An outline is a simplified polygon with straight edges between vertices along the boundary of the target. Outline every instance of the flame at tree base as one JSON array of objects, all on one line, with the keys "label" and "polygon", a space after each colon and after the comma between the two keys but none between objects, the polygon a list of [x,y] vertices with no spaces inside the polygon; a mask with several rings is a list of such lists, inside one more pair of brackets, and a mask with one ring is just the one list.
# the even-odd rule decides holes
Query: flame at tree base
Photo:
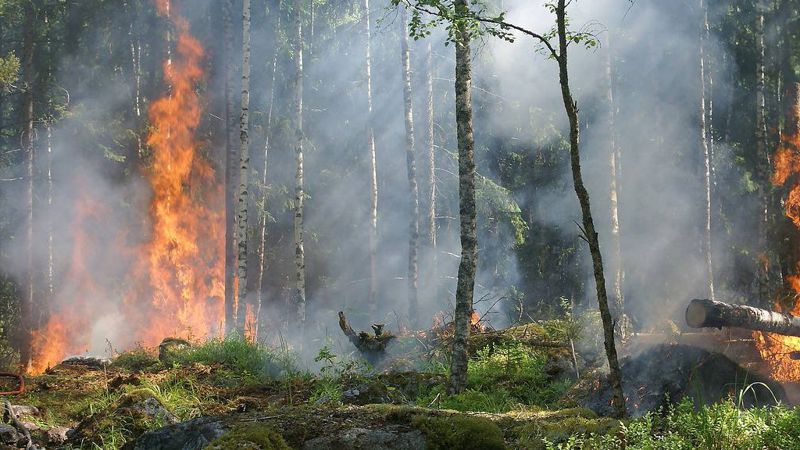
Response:
[{"label": "flame at tree base", "polygon": [[[781,136],[781,144],[773,157],[774,169],[770,181],[776,186],[783,186],[788,184],[788,193],[784,203],[785,214],[792,222],[796,228],[800,231],[800,131],[796,130],[792,133]],[[800,381],[800,360],[796,360],[793,356],[800,350],[800,337],[786,336],[773,333],[754,332],[753,335],[756,342],[756,346],[763,360],[769,365],[771,377],[778,381]],[[800,275],[792,275],[786,278],[795,293],[800,294]],[[795,303],[788,313],[796,316],[800,315],[800,303]],[[800,261],[796,261],[795,273],[800,274]],[[775,309],[782,312],[787,309],[776,303]]]},{"label": "flame at tree base", "polygon": [[[33,334],[34,365],[28,371],[38,374],[71,354],[88,352],[94,325],[109,319],[123,329],[115,330],[126,347],[136,344],[155,346],[165,337],[205,338],[221,332],[224,318],[224,237],[223,190],[211,165],[199,152],[200,144],[195,137],[202,113],[201,100],[195,87],[204,80],[202,45],[190,34],[188,22],[171,10],[169,0],[155,0],[159,13],[167,17],[177,36],[174,60],[166,60],[163,67],[167,93],[151,103],[148,114],[152,129],[146,141],[152,152],[152,163],[142,171],[153,193],[149,206],[149,237],[142,245],[130,245],[122,237],[109,242],[86,231],[88,220],[102,223],[103,216],[111,207],[83,192],[78,199],[76,219],[72,225],[73,248],[69,269],[51,307],[48,321]],[[102,263],[103,258],[129,259],[131,263],[122,280],[122,288],[109,286],[110,282],[97,283],[97,271],[90,268]],[[121,236],[138,235],[131,229],[118,230]],[[115,251],[94,251],[113,246]]]}]

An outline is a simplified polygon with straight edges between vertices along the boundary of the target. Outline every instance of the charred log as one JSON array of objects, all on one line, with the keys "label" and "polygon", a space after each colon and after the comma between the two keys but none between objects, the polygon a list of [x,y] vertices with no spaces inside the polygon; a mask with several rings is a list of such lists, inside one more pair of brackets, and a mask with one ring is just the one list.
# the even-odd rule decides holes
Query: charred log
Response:
[{"label": "charred log", "polygon": [[349,324],[343,312],[338,312],[340,328],[354,346],[371,361],[373,361],[382,357],[389,342],[395,339],[395,336],[383,330],[384,324],[372,324],[373,334],[363,331],[356,333]]},{"label": "charred log", "polygon": [[744,305],[736,305],[705,299],[693,299],[686,310],[686,320],[688,325],[693,328],[712,327],[733,327],[800,337],[800,317],[796,317],[790,314],[767,310]]}]

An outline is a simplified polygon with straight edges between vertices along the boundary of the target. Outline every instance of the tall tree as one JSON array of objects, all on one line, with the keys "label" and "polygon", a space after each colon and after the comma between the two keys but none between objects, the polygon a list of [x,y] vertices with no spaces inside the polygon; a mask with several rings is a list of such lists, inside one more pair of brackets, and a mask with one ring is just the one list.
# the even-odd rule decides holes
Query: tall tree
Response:
[{"label": "tall tree", "polygon": [[[456,294],[455,324],[449,382],[447,389],[449,394],[461,393],[466,388],[468,357],[468,347],[467,343],[470,331],[470,317],[472,309],[477,258],[477,227],[475,191],[475,175],[473,121],[471,90],[472,86],[470,41],[472,37],[470,23],[465,20],[456,20],[453,24],[456,56],[455,75],[455,94],[458,150],[461,259],[459,264]],[[469,10],[468,0],[455,0],[454,5],[456,16],[465,17]]]},{"label": "tall tree", "polygon": [[269,216],[267,205],[268,201],[268,167],[272,130],[273,114],[275,95],[275,86],[279,51],[280,47],[279,42],[281,23],[281,11],[282,1],[279,0],[275,12],[274,45],[272,57],[270,64],[270,79],[269,96],[265,128],[264,161],[261,183],[262,192],[261,197],[261,206],[258,256],[259,260],[258,273],[256,282],[257,292],[255,320],[255,326],[253,332],[253,338],[257,343],[261,319],[261,312],[263,303],[264,277],[264,272],[266,260],[266,250],[267,228]]},{"label": "tall tree", "polygon": [[756,128],[755,132],[756,140],[756,162],[758,205],[759,203],[758,220],[757,252],[760,260],[767,262],[757,264],[757,298],[762,306],[768,306],[771,302],[769,293],[768,278],[769,269],[767,244],[768,226],[768,189],[767,184],[770,161],[768,149],[766,119],[765,39],[765,14],[767,7],[765,0],[757,0],[756,7],[755,37],[756,41]]},{"label": "tall tree", "polygon": [[436,213],[436,180],[435,171],[436,167],[434,125],[433,73],[432,56],[432,46],[428,41],[426,51],[426,113],[425,120],[426,124],[427,156],[428,161],[427,170],[427,192],[428,196],[426,218],[427,237],[430,257],[429,264],[428,284],[431,288],[427,295],[437,295],[439,283],[438,276]]},{"label": "tall tree", "polygon": [[368,245],[370,270],[369,303],[373,313],[376,311],[377,305],[378,276],[377,269],[377,242],[378,238],[377,231],[378,192],[377,175],[377,163],[374,130],[372,87],[372,80],[371,29],[370,18],[371,14],[369,0],[364,0],[363,6],[364,10],[363,22],[365,45],[365,78],[367,109],[367,145],[370,181],[370,198],[369,231]]},{"label": "tall tree", "polygon": [[36,153],[34,141],[35,137],[34,94],[35,76],[34,71],[35,35],[36,26],[35,19],[37,13],[35,3],[30,1],[24,3],[24,27],[25,31],[23,39],[23,79],[24,83],[23,118],[24,126],[22,136],[22,147],[26,153],[26,191],[25,195],[26,229],[25,241],[26,249],[26,264],[27,276],[20,310],[21,318],[21,332],[20,361],[22,368],[26,371],[31,367],[32,359],[31,349],[35,298],[35,278],[36,268],[34,264],[34,204]]},{"label": "tall tree", "polygon": [[712,248],[712,186],[711,169],[712,165],[709,141],[709,134],[707,122],[707,118],[710,93],[706,91],[708,77],[706,66],[707,55],[706,48],[708,36],[708,11],[704,0],[700,0],[700,7],[703,18],[699,49],[700,97],[700,146],[703,158],[704,204],[705,219],[703,229],[703,242],[708,295],[711,300],[715,300],[714,278]]},{"label": "tall tree", "polygon": [[294,0],[294,53],[295,71],[294,86],[295,158],[296,164],[294,210],[294,225],[295,265],[296,272],[295,276],[294,301],[296,306],[297,320],[302,330],[305,326],[306,314],[306,292],[304,238],[304,204],[305,198],[303,172],[303,47],[302,18],[302,0]]},{"label": "tall tree", "polygon": [[614,287],[616,328],[621,340],[625,340],[628,332],[629,324],[628,317],[625,310],[624,286],[624,279],[625,275],[622,252],[619,215],[619,199],[621,172],[621,152],[616,137],[616,105],[614,93],[614,72],[610,30],[607,34],[608,38],[606,44],[606,74],[608,83],[607,90],[609,146],[610,192],[611,233],[614,253]]},{"label": "tall tree", "polygon": [[250,76],[250,0],[243,0],[242,27],[243,38],[242,49],[243,58],[242,63],[241,98],[240,128],[239,175],[237,217],[237,245],[238,249],[237,258],[238,277],[237,308],[237,329],[244,336],[247,305],[247,260],[248,238],[247,234],[248,214],[248,195],[249,187],[248,183],[249,161],[249,124]]},{"label": "tall tree", "polygon": [[233,88],[234,84],[233,61],[233,29],[232,20],[233,0],[224,0],[222,4],[223,14],[224,65],[225,103],[225,187],[224,191],[225,203],[225,294],[224,302],[226,334],[234,329],[236,320],[236,271],[235,211],[234,198],[236,191],[235,165],[238,160],[238,150],[233,138],[234,97]]},{"label": "tall tree", "polygon": [[412,327],[416,326],[418,315],[418,282],[419,214],[419,194],[416,176],[415,145],[413,115],[413,99],[412,92],[408,24],[407,12],[406,8],[401,8],[402,21],[402,28],[401,47],[402,57],[405,129],[406,164],[409,187],[409,204],[410,210],[409,233],[408,269],[407,276],[409,319]]},{"label": "tall tree", "polygon": [[592,259],[598,304],[603,325],[605,349],[610,368],[609,379],[612,390],[612,401],[615,413],[619,418],[626,415],[625,402],[621,380],[621,376],[615,343],[613,319],[609,308],[602,257],[600,249],[599,238],[594,225],[589,196],[582,179],[579,143],[579,119],[577,105],[572,95],[569,82],[567,48],[570,41],[566,28],[566,0],[558,0],[555,7],[558,43],[558,53],[556,57],[559,68],[559,80],[564,105],[569,123],[570,158],[574,188],[581,207],[584,238],[588,243]]}]

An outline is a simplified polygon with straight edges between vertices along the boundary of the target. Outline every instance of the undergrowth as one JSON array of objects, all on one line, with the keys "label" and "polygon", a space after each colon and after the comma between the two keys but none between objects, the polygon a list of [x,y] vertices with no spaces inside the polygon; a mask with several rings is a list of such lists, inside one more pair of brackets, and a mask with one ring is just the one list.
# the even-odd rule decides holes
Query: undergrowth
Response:
[{"label": "undergrowth", "polygon": [[688,398],[678,404],[661,411],[649,413],[642,417],[620,423],[618,433],[579,433],[572,429],[570,435],[554,439],[539,430],[521,437],[521,445],[528,448],[537,448],[536,442],[542,443],[541,448],[559,450],[588,449],[675,450],[689,450],[693,449],[720,450],[800,449],[800,408],[774,407],[764,407],[742,410],[732,401],[698,407]]},{"label": "undergrowth", "polygon": [[462,411],[475,411],[499,413],[526,406],[544,406],[558,401],[572,384],[569,380],[554,380],[547,372],[548,356],[520,343],[508,343],[479,350],[475,358],[471,359],[468,367],[467,388],[462,394],[444,397],[444,386],[438,386],[416,400],[419,406],[426,406],[438,399],[435,403],[444,408]]}]

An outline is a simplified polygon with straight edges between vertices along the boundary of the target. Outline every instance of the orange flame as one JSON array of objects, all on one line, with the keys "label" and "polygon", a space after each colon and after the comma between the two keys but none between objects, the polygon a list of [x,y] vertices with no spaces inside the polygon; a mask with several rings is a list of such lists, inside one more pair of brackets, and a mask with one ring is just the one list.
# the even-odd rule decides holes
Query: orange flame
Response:
[{"label": "orange flame", "polygon": [[[199,155],[195,133],[201,118],[201,101],[194,87],[205,77],[201,65],[204,53],[201,45],[189,32],[188,21],[173,14],[169,17],[177,32],[176,60],[165,62],[163,69],[169,93],[153,102],[148,111],[153,130],[146,141],[153,151],[153,163],[146,176],[153,190],[150,214],[153,228],[152,240],[144,246],[137,273],[149,282],[143,289],[137,289],[125,300],[130,315],[145,313],[142,323],[147,325],[140,330],[139,338],[146,345],[155,345],[166,336],[189,335],[204,337],[213,334],[223,316],[224,280],[223,238],[223,218],[219,208],[212,209],[208,205],[220,205],[222,193],[210,164]],[[169,1],[160,0],[156,3],[162,15],[170,13]],[[149,304],[141,304],[149,298]]]},{"label": "orange flame", "polygon": [[131,257],[133,262],[122,289],[122,311],[109,311],[109,305],[89,304],[89,299],[115,298],[119,289],[100,285],[88,264],[99,257],[90,250],[108,246],[109,242],[97,242],[86,230],[87,220],[102,221],[104,206],[90,196],[87,189],[79,198],[73,232],[73,247],[70,267],[47,322],[33,334],[34,363],[28,372],[39,373],[71,353],[81,353],[88,350],[92,324],[112,313],[124,315],[126,339],[125,346],[140,343],[152,347],[168,336],[205,338],[218,332],[224,319],[224,235],[223,192],[211,165],[199,152],[200,144],[195,137],[202,113],[201,101],[195,86],[204,80],[202,45],[190,34],[188,21],[176,15],[168,0],[155,0],[159,13],[168,18],[177,35],[175,56],[164,63],[164,79],[169,88],[165,95],[151,103],[148,114],[152,129],[146,141],[152,152],[152,165],[143,171],[152,191],[149,213],[151,231],[148,242],[133,248],[119,238],[111,257]]},{"label": "orange flame", "polygon": [[[800,227],[800,164],[800,132],[781,136],[781,144],[775,154],[773,160],[774,169],[770,181],[777,186],[789,184],[789,191],[784,203],[785,214],[799,230]],[[800,338],[771,333],[753,332],[756,345],[762,358],[769,365],[771,376],[778,381],[795,381],[800,380],[800,361],[791,358],[792,353],[800,350]],[[800,293],[800,268],[800,260],[796,264],[796,275],[787,276],[787,280],[795,292]],[[787,312],[795,316],[800,315],[800,304],[795,304],[793,308]],[[776,303],[775,308],[782,311],[781,305]]]}]

